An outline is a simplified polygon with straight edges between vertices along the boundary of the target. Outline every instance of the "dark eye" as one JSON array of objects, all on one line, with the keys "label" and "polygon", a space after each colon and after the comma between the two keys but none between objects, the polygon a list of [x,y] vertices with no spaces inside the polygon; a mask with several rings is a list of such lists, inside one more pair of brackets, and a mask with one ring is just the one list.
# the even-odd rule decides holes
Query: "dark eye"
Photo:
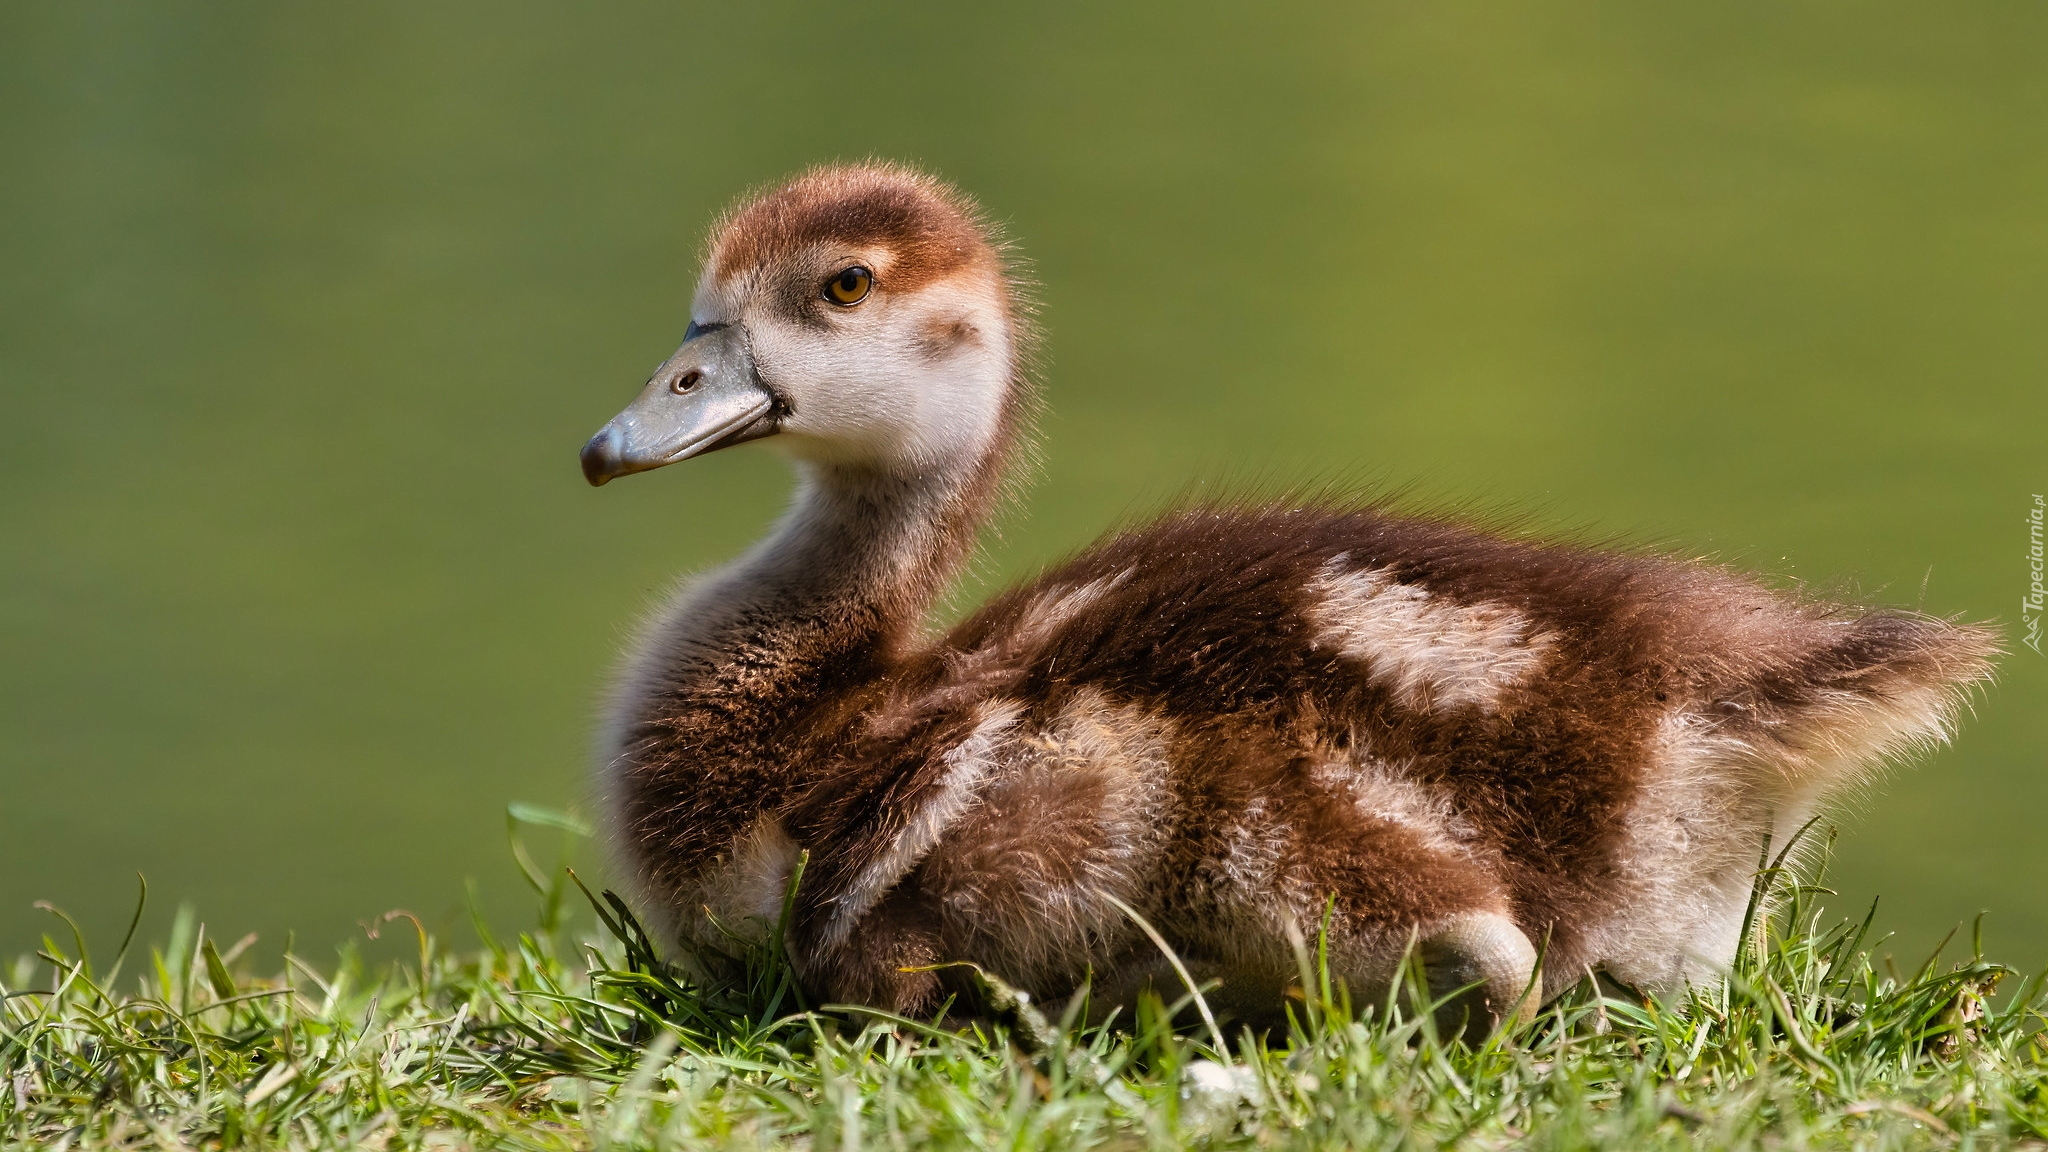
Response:
[{"label": "dark eye", "polygon": [[858,303],[868,295],[873,285],[873,274],[867,267],[855,265],[843,270],[826,283],[823,294],[826,299],[841,305],[852,305]]}]

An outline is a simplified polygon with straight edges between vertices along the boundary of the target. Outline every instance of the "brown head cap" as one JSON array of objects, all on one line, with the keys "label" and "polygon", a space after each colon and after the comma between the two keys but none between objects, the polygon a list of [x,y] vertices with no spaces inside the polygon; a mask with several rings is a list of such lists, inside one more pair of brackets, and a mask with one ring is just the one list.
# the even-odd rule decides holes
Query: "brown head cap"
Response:
[{"label": "brown head cap", "polygon": [[853,165],[819,167],[746,201],[728,214],[715,229],[707,264],[713,280],[726,280],[820,247],[883,248],[890,254],[891,287],[902,292],[976,266],[998,269],[1002,263],[977,206],[960,192],[932,177],[901,166],[871,162]]}]

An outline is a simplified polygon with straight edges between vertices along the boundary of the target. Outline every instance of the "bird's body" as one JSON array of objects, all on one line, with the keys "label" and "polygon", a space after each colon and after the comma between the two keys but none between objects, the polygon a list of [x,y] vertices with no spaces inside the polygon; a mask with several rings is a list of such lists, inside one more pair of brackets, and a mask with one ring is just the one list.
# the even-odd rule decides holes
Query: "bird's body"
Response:
[{"label": "bird's body", "polygon": [[[1943,737],[1962,687],[1985,677],[1993,636],[1922,616],[1811,603],[1702,562],[1524,541],[1329,500],[1188,508],[1112,537],[996,600],[940,637],[924,633],[922,616],[967,554],[1016,440],[1025,404],[1007,281],[971,210],[941,185],[891,168],[814,172],[749,204],[720,227],[692,326],[732,344],[686,342],[641,399],[585,450],[593,481],[772,432],[805,473],[798,500],[777,531],[742,560],[681,590],[646,631],[624,678],[605,748],[604,779],[620,849],[650,909],[692,949],[726,948],[776,922],[799,853],[807,857],[787,940],[814,995],[921,1014],[945,1000],[944,963],[967,960],[1044,999],[1090,984],[1098,1001],[1115,1004],[1162,972],[1162,954],[1128,913],[1138,912],[1225,1001],[1254,1016],[1277,1005],[1297,968],[1293,942],[1327,928],[1332,970],[1362,994],[1383,986],[1413,944],[1440,992],[1476,984],[1474,1004],[1495,1020],[1597,971],[1659,989],[1710,976],[1733,955],[1760,848],[1784,842],[1828,796],[1891,756]],[[1523,996],[1541,946],[1542,989]]]}]

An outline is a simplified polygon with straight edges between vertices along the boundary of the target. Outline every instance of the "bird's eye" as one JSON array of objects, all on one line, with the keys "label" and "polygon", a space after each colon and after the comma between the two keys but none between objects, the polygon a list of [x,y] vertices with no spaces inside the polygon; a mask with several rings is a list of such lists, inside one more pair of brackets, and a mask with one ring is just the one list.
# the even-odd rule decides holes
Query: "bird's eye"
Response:
[{"label": "bird's eye", "polygon": [[829,300],[840,305],[851,305],[861,302],[870,292],[873,285],[873,274],[867,267],[855,265],[843,270],[826,283],[823,295]]}]

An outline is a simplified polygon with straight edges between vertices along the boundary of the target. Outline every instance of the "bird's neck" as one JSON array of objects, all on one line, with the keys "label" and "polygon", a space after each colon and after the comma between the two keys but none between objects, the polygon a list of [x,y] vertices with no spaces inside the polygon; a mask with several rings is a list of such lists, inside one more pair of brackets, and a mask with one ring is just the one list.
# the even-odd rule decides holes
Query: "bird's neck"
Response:
[{"label": "bird's neck", "polygon": [[693,709],[721,732],[703,731],[707,740],[757,743],[780,721],[787,723],[882,676],[904,653],[931,604],[965,561],[992,497],[999,460],[985,460],[963,467],[909,473],[811,462],[800,465],[800,485],[794,503],[772,532],[740,558],[689,590],[675,604],[650,656],[661,680],[650,703],[669,720]]},{"label": "bird's neck", "polygon": [[903,659],[925,611],[965,559],[992,493],[993,463],[970,470],[907,476],[840,467],[806,466],[797,499],[773,532],[744,556],[681,594],[643,644],[623,686],[606,777],[627,853],[658,903],[681,924],[693,918],[709,866],[736,847],[764,815],[778,813],[825,777],[862,715]]},{"label": "bird's neck", "polygon": [[758,612],[794,622],[817,622],[821,616],[843,621],[866,636],[845,635],[844,641],[873,640],[891,647],[909,634],[966,559],[983,518],[989,480],[979,462],[971,467],[906,474],[842,465],[802,464],[796,499],[774,531],[729,570]]}]

